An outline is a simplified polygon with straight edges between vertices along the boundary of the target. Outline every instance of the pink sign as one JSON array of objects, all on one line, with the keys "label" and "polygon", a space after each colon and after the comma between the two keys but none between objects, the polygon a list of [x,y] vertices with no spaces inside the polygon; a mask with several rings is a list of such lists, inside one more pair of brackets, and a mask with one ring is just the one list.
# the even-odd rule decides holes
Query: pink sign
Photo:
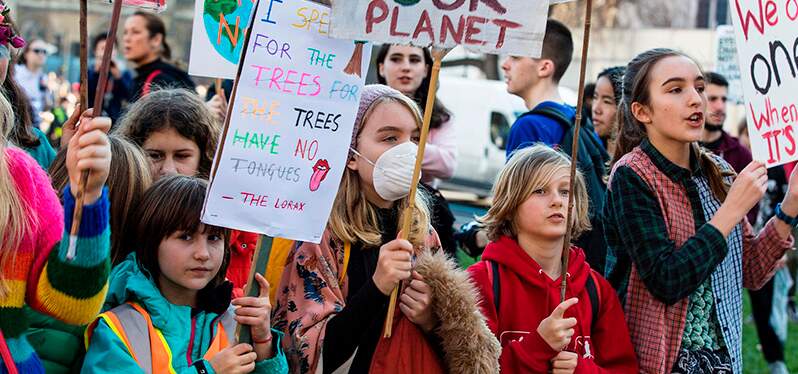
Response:
[{"label": "pink sign", "polygon": [[[123,0],[123,5],[127,7],[132,7],[148,9],[154,10],[160,12],[166,9],[166,4],[167,0]],[[104,0],[104,2],[111,4],[114,0]]]}]

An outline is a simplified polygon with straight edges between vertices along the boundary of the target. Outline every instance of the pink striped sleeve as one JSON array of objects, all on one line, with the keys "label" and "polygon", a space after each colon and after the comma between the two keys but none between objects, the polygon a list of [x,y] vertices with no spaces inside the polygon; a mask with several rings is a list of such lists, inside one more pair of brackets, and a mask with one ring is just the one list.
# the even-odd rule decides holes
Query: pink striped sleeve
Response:
[{"label": "pink striped sleeve", "polygon": [[786,238],[781,238],[775,227],[777,217],[773,217],[755,237],[751,226],[745,218],[744,223],[743,276],[743,283],[744,287],[755,290],[761,288],[774,275],[776,262],[783,256],[785,252],[793,247],[794,240],[791,235]]}]

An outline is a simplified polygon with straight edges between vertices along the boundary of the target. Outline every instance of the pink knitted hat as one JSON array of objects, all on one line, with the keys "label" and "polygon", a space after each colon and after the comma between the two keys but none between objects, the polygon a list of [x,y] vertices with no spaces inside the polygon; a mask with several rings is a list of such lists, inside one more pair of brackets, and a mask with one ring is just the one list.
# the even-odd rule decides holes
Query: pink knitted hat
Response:
[{"label": "pink knitted hat", "polygon": [[401,97],[403,94],[399,91],[392,88],[386,85],[376,84],[364,86],[361,94],[359,106],[354,125],[350,146],[353,150],[357,148],[357,139],[360,133],[365,115],[377,99],[384,96],[388,96]]}]

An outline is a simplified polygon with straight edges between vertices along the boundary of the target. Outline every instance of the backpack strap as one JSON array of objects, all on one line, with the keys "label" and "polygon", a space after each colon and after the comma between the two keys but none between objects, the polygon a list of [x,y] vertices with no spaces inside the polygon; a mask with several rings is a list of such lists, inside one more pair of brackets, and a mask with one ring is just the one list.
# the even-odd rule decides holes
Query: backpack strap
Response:
[{"label": "backpack strap", "polygon": [[339,275],[339,288],[343,288],[343,285],[346,279],[351,253],[351,243],[348,241],[344,241],[344,260],[341,272]]},{"label": "backpack strap", "polygon": [[157,69],[149,74],[146,79],[143,87],[141,96],[143,97],[148,95],[151,92],[152,84],[154,80],[157,76],[161,74],[161,70]]},{"label": "backpack strap", "polygon": [[599,316],[600,310],[600,292],[597,286],[597,282],[595,272],[592,268],[589,272],[589,276],[586,282],[585,287],[590,299],[592,311],[591,328],[595,326]]},{"label": "backpack strap", "polygon": [[[568,118],[561,111],[549,106],[540,108],[536,108],[523,114],[522,116],[531,115],[540,115],[546,117],[555,121],[562,127],[565,132],[568,132],[573,126],[573,120]],[[584,125],[585,120],[583,117],[582,124]]]},{"label": "backpack strap", "polygon": [[484,260],[487,264],[488,280],[492,287],[493,293],[493,300],[494,306],[498,316],[500,301],[500,288],[499,265],[497,262],[489,260]]}]

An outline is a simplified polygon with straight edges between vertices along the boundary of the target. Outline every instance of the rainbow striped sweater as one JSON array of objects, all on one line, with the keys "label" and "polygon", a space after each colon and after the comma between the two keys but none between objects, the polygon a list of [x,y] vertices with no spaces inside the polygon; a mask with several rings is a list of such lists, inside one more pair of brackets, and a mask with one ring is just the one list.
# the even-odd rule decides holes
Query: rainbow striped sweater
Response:
[{"label": "rainbow striped sweater", "polygon": [[63,208],[50,184],[49,178],[33,159],[20,149],[6,148],[5,159],[0,158],[0,162],[7,162],[16,187],[27,209],[32,228],[30,234],[25,237],[12,258],[1,271],[8,292],[0,298],[0,330],[6,344],[0,343],[0,374],[9,372],[9,357],[19,373],[44,373],[42,364],[27,341],[25,331],[30,326],[22,309],[25,304],[38,311],[71,324],[87,324],[95,318],[101,309],[108,288],[107,281],[110,270],[109,251],[110,246],[109,205],[106,188],[101,198],[92,204],[84,207],[77,244],[77,256],[70,261],[65,259],[70,235],[63,229],[71,227],[75,202],[68,186],[65,192]]}]

